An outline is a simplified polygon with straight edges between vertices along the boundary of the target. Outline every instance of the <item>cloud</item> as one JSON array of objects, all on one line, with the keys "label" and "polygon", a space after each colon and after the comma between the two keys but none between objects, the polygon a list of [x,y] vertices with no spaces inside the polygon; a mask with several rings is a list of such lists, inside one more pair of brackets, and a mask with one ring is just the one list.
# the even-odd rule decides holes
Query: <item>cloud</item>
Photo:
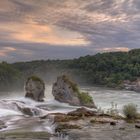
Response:
[{"label": "cloud", "polygon": [[[75,0],[39,0],[26,0],[22,1],[16,0],[5,0],[0,2],[0,60],[4,59],[8,61],[28,60],[46,58],[61,58],[61,59],[78,57],[82,55],[93,54],[104,51],[127,51],[133,48],[140,48],[140,25],[139,27],[140,19],[140,4],[139,0]],[[17,50],[8,50],[2,47],[11,47]]]},{"label": "cloud", "polygon": [[128,52],[130,49],[126,47],[115,47],[113,48],[107,48],[97,49],[97,51],[107,52],[118,51]]}]

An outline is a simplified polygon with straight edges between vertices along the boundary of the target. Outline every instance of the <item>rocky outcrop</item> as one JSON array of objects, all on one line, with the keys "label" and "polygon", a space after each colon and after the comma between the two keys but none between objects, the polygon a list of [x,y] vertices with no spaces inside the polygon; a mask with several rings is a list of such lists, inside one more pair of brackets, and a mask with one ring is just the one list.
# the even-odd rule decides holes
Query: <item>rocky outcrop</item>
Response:
[{"label": "rocky outcrop", "polygon": [[124,88],[128,90],[132,90],[138,92],[140,92],[140,78],[137,79],[137,80],[130,82],[132,81],[126,80],[124,82]]},{"label": "rocky outcrop", "polygon": [[43,99],[44,97],[45,85],[43,81],[43,80],[36,76],[32,76],[27,79],[25,87],[26,93],[25,97],[26,97],[30,98],[36,101],[45,101]]},{"label": "rocky outcrop", "polygon": [[96,107],[91,96],[87,93],[80,92],[78,88],[77,84],[76,84],[69,79],[66,75],[61,75],[63,76],[58,77],[56,82],[53,84],[52,93],[54,97],[57,101],[65,103],[69,103],[71,105],[80,106],[84,106],[93,108],[97,108]]},{"label": "rocky outcrop", "polygon": [[0,129],[2,129],[7,127],[4,122],[0,120]]}]

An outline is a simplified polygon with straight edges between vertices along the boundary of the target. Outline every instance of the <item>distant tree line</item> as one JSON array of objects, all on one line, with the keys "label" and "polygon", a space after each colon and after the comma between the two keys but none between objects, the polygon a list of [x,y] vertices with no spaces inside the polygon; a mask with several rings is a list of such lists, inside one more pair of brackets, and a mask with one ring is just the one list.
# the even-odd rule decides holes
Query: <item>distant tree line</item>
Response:
[{"label": "distant tree line", "polygon": [[55,77],[64,73],[70,75],[76,79],[83,79],[79,81],[84,81],[89,84],[94,85],[101,85],[111,87],[121,87],[124,80],[128,80],[133,81],[140,77],[140,49],[134,49],[127,52],[117,52],[99,53],[95,55],[91,56],[90,55],[78,58],[79,59],[65,60],[42,60],[27,62],[19,62],[11,64],[9,64],[5,62],[0,63],[0,90],[14,89],[19,88],[23,88],[24,83],[27,77],[33,75],[37,75],[43,78],[46,82],[52,81]]}]

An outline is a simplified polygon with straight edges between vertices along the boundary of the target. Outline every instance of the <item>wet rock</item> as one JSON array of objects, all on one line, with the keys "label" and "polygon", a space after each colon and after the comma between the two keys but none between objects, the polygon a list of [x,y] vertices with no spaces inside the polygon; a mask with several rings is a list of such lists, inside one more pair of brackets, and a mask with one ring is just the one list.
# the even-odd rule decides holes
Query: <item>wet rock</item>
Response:
[{"label": "wet rock", "polygon": [[138,78],[138,79],[134,81],[126,80],[125,80],[123,84],[124,88],[128,90],[132,90],[138,92],[140,92],[140,78]]},{"label": "wet rock", "polygon": [[95,124],[89,127],[85,127],[84,129],[76,129],[72,130],[72,129],[67,131],[68,136],[69,134],[69,139],[74,140],[140,140],[140,134],[139,129],[134,129],[133,125],[131,124],[124,123],[120,125],[124,128],[126,129],[122,130],[118,128],[120,127],[115,126],[117,127],[110,127],[110,125],[108,124]]},{"label": "wet rock", "polygon": [[96,111],[92,111],[85,108],[79,108],[76,110],[68,113],[68,115],[73,116],[84,117],[84,116],[88,117],[91,116],[95,116],[96,115]]},{"label": "wet rock", "polygon": [[0,139],[2,139],[2,138],[6,140],[15,140],[13,139],[20,140],[18,139],[23,140],[29,139],[28,140],[30,139],[32,140],[37,139],[35,140],[40,139],[50,140],[50,138],[52,135],[50,133],[46,132],[40,132],[34,131],[36,132],[31,131],[29,132],[23,131],[21,132],[16,131],[12,132],[5,132],[1,134],[0,132]]},{"label": "wet rock", "polygon": [[115,126],[116,124],[116,122],[110,122],[110,125]]},{"label": "wet rock", "polygon": [[52,93],[55,99],[60,102],[69,103],[71,105],[80,106],[84,106],[93,108],[97,108],[96,107],[91,96],[88,93],[80,92],[78,88],[77,84],[76,84],[72,81],[65,75],[61,75],[63,76],[58,77],[56,82],[53,84]]},{"label": "wet rock", "polygon": [[104,118],[100,117],[96,117],[94,118],[89,122],[94,123],[104,124],[109,123],[111,125],[116,125],[117,121],[111,118]]},{"label": "wet rock", "polygon": [[43,81],[43,80],[38,77],[34,76],[32,76],[27,79],[25,87],[26,93],[25,97],[31,98],[32,99],[36,101],[43,101],[44,97],[45,85]]},{"label": "wet rock", "polygon": [[17,105],[18,110],[22,112],[23,114],[31,116],[35,116],[40,115],[41,112],[36,108],[33,108],[25,107]]},{"label": "wet rock", "polygon": [[55,130],[55,132],[60,132],[67,129],[81,129],[81,127],[75,124],[58,124]]},{"label": "wet rock", "polygon": [[136,128],[140,129],[140,124],[136,124],[135,127]]},{"label": "wet rock", "polygon": [[4,122],[0,120],[0,129],[2,129],[7,127]]},{"label": "wet rock", "polygon": [[62,114],[64,115],[55,115],[54,118],[54,122],[68,122],[74,120],[78,120],[80,118],[77,116],[73,116]]}]

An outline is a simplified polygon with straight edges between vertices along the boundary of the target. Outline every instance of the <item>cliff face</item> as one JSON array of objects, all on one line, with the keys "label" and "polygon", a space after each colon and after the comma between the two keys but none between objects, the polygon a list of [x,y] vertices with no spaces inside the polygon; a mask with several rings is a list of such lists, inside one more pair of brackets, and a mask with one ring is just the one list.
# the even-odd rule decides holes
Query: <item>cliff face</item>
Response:
[{"label": "cliff face", "polygon": [[34,76],[30,77],[29,77],[26,83],[25,87],[26,93],[25,97],[27,97],[37,101],[43,101],[44,96],[45,86],[44,82],[39,78]]},{"label": "cliff face", "polygon": [[69,103],[71,105],[79,106],[83,105],[81,106],[94,107],[95,109],[95,106],[91,96],[86,93],[81,93],[78,88],[76,84],[70,80],[67,76],[63,75],[63,76],[58,77],[56,82],[53,85],[52,93],[55,99],[59,101],[60,102]]}]

